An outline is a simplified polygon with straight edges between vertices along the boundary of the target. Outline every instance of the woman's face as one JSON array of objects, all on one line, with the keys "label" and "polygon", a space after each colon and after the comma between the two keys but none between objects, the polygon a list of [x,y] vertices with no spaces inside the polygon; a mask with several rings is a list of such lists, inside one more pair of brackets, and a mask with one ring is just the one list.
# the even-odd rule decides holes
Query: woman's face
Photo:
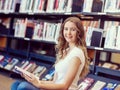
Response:
[{"label": "woman's face", "polygon": [[75,43],[76,42],[77,28],[75,24],[73,22],[69,21],[65,23],[63,33],[65,40],[69,43]]}]

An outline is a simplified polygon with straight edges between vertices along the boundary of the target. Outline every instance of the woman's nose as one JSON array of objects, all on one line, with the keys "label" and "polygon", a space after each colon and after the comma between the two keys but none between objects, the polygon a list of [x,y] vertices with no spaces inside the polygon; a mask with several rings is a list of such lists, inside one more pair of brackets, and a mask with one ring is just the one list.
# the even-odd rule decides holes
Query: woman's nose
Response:
[{"label": "woman's nose", "polygon": [[71,34],[71,30],[68,30],[67,34]]}]

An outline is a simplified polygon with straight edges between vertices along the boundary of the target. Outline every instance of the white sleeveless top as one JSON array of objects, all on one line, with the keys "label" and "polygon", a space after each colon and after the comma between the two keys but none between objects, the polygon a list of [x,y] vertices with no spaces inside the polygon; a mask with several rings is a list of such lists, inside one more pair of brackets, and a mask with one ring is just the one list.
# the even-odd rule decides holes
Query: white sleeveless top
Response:
[{"label": "white sleeveless top", "polygon": [[80,48],[76,47],[74,47],[67,55],[64,59],[65,60],[60,60],[55,66],[55,72],[57,75],[56,80],[55,78],[55,83],[61,84],[60,83],[64,82],[65,78],[64,80],[64,76],[65,76],[67,71],[68,71],[70,66],[69,65],[70,60],[74,57],[77,56],[79,59],[80,57],[81,63],[79,67],[79,69],[76,75],[76,76],[73,81],[70,87],[69,86],[69,90],[77,90],[78,86],[79,85],[77,85],[79,80],[79,76],[84,66],[85,62],[85,57],[83,52]]}]

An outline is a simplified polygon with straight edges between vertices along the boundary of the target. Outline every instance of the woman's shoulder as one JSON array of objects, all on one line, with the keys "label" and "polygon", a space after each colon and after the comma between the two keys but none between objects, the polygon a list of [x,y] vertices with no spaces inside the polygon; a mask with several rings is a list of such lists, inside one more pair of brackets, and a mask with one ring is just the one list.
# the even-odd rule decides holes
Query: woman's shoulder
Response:
[{"label": "woman's shoulder", "polygon": [[83,60],[85,59],[85,58],[83,50],[79,47],[75,47],[73,52],[73,56],[76,56]]},{"label": "woman's shoulder", "polygon": [[79,53],[83,53],[83,51],[81,47],[75,47],[73,51]]}]

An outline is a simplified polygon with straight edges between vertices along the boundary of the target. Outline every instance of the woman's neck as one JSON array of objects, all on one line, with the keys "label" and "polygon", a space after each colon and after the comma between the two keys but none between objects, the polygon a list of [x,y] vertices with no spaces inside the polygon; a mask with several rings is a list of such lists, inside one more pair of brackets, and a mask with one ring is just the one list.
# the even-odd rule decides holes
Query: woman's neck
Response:
[{"label": "woman's neck", "polygon": [[69,44],[69,50],[71,50],[75,47],[77,46],[74,44]]}]

